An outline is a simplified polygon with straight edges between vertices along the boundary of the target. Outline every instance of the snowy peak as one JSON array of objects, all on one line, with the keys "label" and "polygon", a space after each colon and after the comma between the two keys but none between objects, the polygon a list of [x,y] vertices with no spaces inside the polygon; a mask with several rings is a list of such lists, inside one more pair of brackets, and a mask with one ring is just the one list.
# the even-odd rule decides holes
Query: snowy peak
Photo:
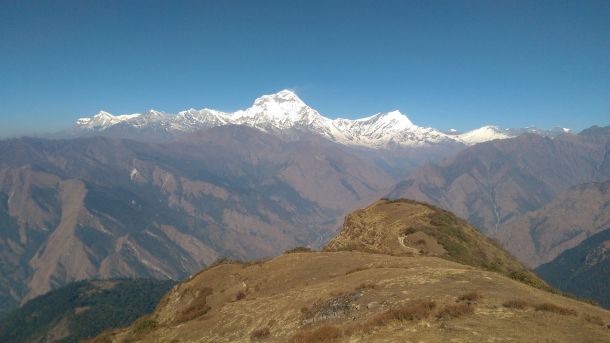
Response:
[{"label": "snowy peak", "polygon": [[406,115],[402,114],[399,110],[395,110],[390,112],[381,113],[368,117],[360,119],[355,120],[355,122],[363,123],[376,126],[382,128],[390,129],[395,131],[404,130],[415,126],[409,119]]},{"label": "snowy peak", "polygon": [[100,111],[95,115],[89,118],[80,118],[77,120],[76,125],[78,128],[92,130],[102,130],[124,121],[126,121],[140,116],[140,114],[131,114],[121,115],[115,116],[108,112],[104,111]]},{"label": "snowy peak", "polygon": [[329,120],[327,118],[323,118],[319,113],[307,105],[293,92],[289,90],[283,90],[277,93],[263,96],[256,99],[251,107],[245,110],[237,111],[230,116],[231,121],[237,124],[245,124],[265,130],[276,129],[287,129],[307,125],[319,125],[321,121]]},{"label": "snowy peak", "polygon": [[233,115],[237,117],[244,116],[250,117],[258,115],[265,115],[273,118],[282,119],[286,117],[294,117],[300,113],[304,109],[310,109],[294,92],[287,90],[283,90],[277,93],[268,95],[264,95],[256,99],[251,107],[243,111],[238,111]]},{"label": "snowy peak", "polygon": [[290,106],[303,107],[307,105],[292,91],[285,89],[273,94],[268,95],[264,95],[258,98],[254,102],[254,106],[264,106],[270,103],[280,104],[285,103],[293,104]]},{"label": "snowy peak", "polygon": [[283,90],[276,93],[262,96],[256,99],[251,107],[231,113],[227,113],[207,108],[198,110],[192,108],[173,115],[152,109],[142,113],[115,115],[102,111],[91,117],[77,119],[76,128],[86,132],[99,132],[115,128],[122,132],[138,132],[130,129],[140,130],[149,129],[150,132],[174,134],[184,132],[192,132],[213,127],[227,125],[245,125],[285,137],[295,137],[295,133],[301,132],[318,135],[336,143],[370,148],[419,147],[441,144],[457,144],[472,145],[490,140],[511,138],[527,132],[535,133],[552,137],[566,130],[540,130],[535,128],[515,129],[502,129],[496,126],[486,126],[461,134],[456,131],[444,132],[431,128],[417,126],[408,117],[397,110],[379,113],[360,119],[329,119],[307,105],[292,90]]},{"label": "snowy peak", "polygon": [[496,126],[488,125],[468,132],[463,134],[457,135],[457,139],[468,145],[472,145],[488,141],[499,139],[504,139],[516,137],[507,130],[502,129]]}]

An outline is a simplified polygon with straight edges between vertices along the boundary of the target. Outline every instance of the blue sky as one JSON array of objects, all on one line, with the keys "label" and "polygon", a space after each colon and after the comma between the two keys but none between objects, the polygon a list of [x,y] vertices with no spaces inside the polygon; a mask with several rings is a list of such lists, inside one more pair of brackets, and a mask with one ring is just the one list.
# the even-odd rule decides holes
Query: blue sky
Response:
[{"label": "blue sky", "polygon": [[399,109],[418,125],[465,130],[492,123],[508,128],[533,125],[543,127],[563,126],[579,130],[594,124],[610,125],[610,1],[312,1],[90,1],[0,1],[0,136],[54,130],[71,125],[76,118],[104,109],[116,114],[138,112],[151,108],[172,112],[188,108],[210,107],[227,111],[248,107],[257,96],[288,88],[295,90],[303,100],[329,117],[359,117],[381,111]]}]

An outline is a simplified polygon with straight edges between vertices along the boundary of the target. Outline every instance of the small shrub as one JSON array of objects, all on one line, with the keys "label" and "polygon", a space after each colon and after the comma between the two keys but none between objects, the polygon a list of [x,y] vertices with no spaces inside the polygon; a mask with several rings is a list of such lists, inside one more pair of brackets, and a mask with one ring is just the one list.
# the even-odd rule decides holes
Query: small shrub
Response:
[{"label": "small shrub", "polygon": [[304,253],[313,252],[313,250],[311,248],[299,246],[300,247],[297,247],[284,251],[284,254],[297,253]]},{"label": "small shrub", "polygon": [[235,297],[236,301],[242,300],[242,299],[246,298],[247,295],[246,294],[244,291],[239,291],[236,295]]},{"label": "small shrub", "polygon": [[563,315],[571,315],[575,316],[578,314],[575,310],[562,307],[549,303],[540,303],[542,304],[538,304],[534,307],[536,311],[544,311],[558,314]]},{"label": "small shrub", "polygon": [[270,330],[268,327],[264,327],[264,328],[257,329],[251,332],[250,336],[250,340],[252,341],[261,340],[268,338],[270,335]]},{"label": "small shrub", "polygon": [[445,319],[456,318],[466,315],[474,313],[474,306],[462,303],[456,304],[450,304],[446,306],[437,314],[437,318],[441,319]]},{"label": "small shrub", "polygon": [[472,292],[466,293],[459,296],[458,299],[460,301],[466,301],[471,302],[479,300],[482,298],[482,295],[476,291],[474,291]]},{"label": "small shrub", "polygon": [[357,291],[372,289],[378,289],[379,287],[379,286],[372,283],[363,283],[361,284],[354,289]]},{"label": "small shrub", "polygon": [[585,313],[584,318],[585,320],[592,323],[600,326],[604,326],[605,323],[604,322],[602,318],[598,316],[594,316],[586,314]]},{"label": "small shrub", "polygon": [[528,307],[530,303],[525,300],[521,299],[513,299],[511,300],[505,301],[503,304],[504,307],[514,309],[524,309]]},{"label": "small shrub", "polygon": [[401,229],[399,233],[401,236],[405,236],[419,231],[416,228],[412,227],[406,227],[402,229]]},{"label": "small shrub", "polygon": [[417,301],[412,303],[406,304],[386,311],[377,315],[370,320],[368,324],[374,326],[384,326],[392,320],[405,321],[416,321],[425,319],[429,317],[432,311],[436,306],[435,301]]},{"label": "small shrub", "polygon": [[327,343],[339,341],[344,336],[342,330],[335,326],[331,325],[324,325],[313,330],[302,331],[295,334],[289,341],[293,343]]},{"label": "small shrub", "polygon": [[362,267],[359,267],[355,268],[346,272],[345,275],[349,275],[349,274],[365,270],[367,270],[367,268]]},{"label": "small shrub", "polygon": [[252,266],[258,266],[260,267],[265,263],[271,259],[268,258],[264,258],[266,259],[260,259],[248,261],[241,261],[237,263],[241,264],[242,268],[244,268]]},{"label": "small shrub", "polygon": [[150,332],[156,328],[158,324],[155,320],[147,319],[145,318],[136,323],[132,332],[131,337],[134,338],[138,338],[142,337]]}]

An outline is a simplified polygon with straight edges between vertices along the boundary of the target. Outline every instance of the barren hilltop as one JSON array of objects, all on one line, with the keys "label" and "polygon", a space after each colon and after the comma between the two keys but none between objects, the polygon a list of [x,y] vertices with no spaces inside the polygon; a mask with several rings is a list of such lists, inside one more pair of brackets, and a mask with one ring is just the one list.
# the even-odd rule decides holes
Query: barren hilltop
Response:
[{"label": "barren hilltop", "polygon": [[319,253],[304,248],[296,249],[269,260],[245,263],[226,261],[210,267],[175,287],[164,297],[153,314],[142,318],[127,328],[105,333],[92,341],[101,342],[374,342],[610,342],[610,312],[594,305],[556,294],[540,279],[464,221],[447,212],[426,204],[405,200],[391,201],[381,200],[348,216],[340,234]]}]

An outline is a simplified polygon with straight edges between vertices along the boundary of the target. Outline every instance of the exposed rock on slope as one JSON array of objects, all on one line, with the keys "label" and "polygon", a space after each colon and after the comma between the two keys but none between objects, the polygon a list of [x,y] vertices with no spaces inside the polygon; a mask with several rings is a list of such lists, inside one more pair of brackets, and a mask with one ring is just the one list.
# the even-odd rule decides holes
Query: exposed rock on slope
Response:
[{"label": "exposed rock on slope", "polygon": [[610,309],[610,228],[598,233],[588,238],[575,247],[565,251],[550,262],[539,266],[536,270],[540,275],[552,285],[564,291],[583,297],[593,299],[598,302],[603,306]]},{"label": "exposed rock on slope", "polygon": [[[610,331],[605,327],[610,321],[609,311],[534,288],[496,273],[436,257],[417,253],[409,254],[410,248],[398,243],[399,229],[392,225],[392,220],[418,226],[421,238],[431,254],[443,255],[442,249],[432,249],[433,233],[443,230],[430,224],[429,213],[443,213],[426,205],[408,202],[381,202],[350,216],[346,222],[345,231],[327,248],[351,246],[376,252],[349,251],[301,252],[289,253],[264,262],[220,264],[207,269],[185,281],[168,293],[152,315],[142,318],[128,328],[106,333],[96,338],[95,342],[156,341],[179,342],[245,342],[254,341],[277,342],[336,342],[347,341],[382,342],[411,341],[446,342],[448,337],[458,341],[516,341],[525,342],[572,341],[606,341],[610,339]],[[366,233],[364,244],[360,244],[346,232],[354,232],[357,221],[381,230],[377,235],[360,226],[356,231]],[[475,237],[474,246],[468,246],[472,253],[499,249],[492,246],[476,247],[485,240]],[[460,227],[450,231],[456,235],[466,232],[459,222]],[[504,265],[518,264],[508,256]],[[404,207],[405,218],[399,218],[400,207]],[[399,256],[380,254],[382,250]],[[454,226],[452,221],[443,225]]]},{"label": "exposed rock on slope", "polygon": [[522,216],[503,225],[496,236],[503,244],[505,248],[512,252],[517,258],[531,266],[536,266],[549,262],[566,250],[576,246],[589,237],[605,229],[610,227],[610,182],[592,183],[575,186],[561,193],[541,209],[527,213]]}]

